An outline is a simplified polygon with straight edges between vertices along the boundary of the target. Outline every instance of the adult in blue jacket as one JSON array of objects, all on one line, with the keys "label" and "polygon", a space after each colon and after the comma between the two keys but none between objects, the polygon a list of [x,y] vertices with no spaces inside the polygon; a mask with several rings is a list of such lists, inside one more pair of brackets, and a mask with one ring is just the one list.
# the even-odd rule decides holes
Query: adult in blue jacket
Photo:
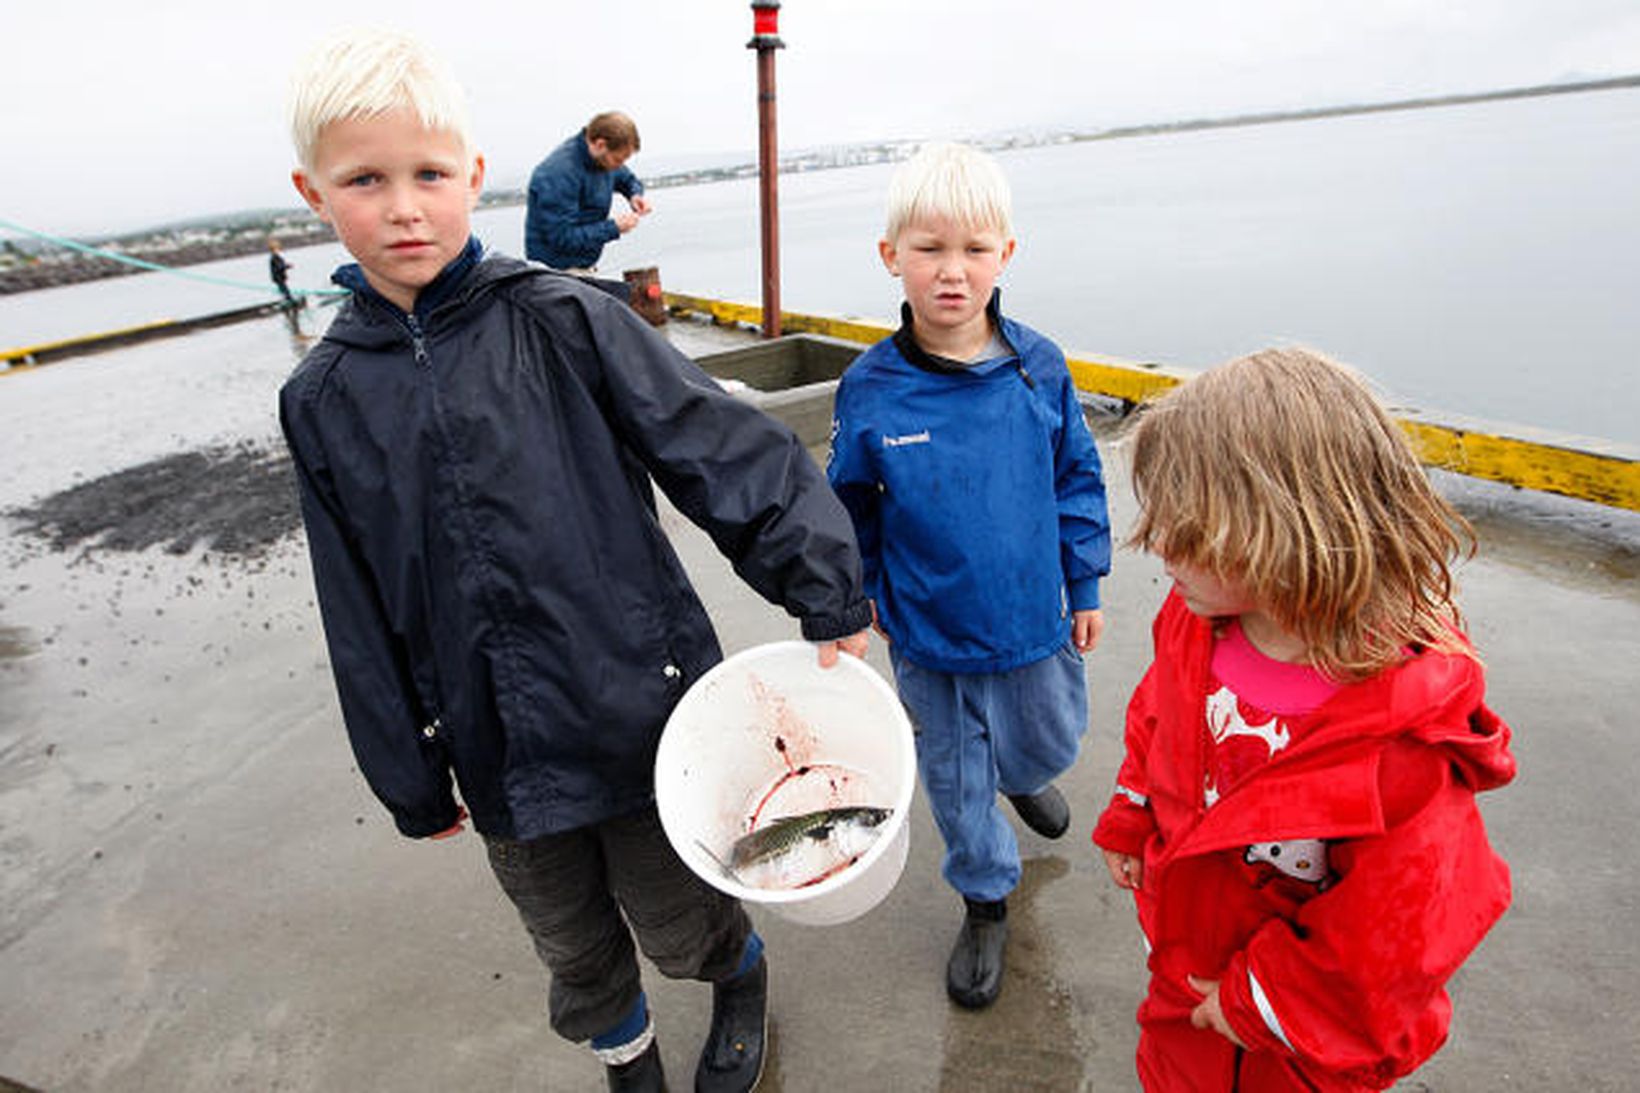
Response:
[{"label": "adult in blue jacket", "polygon": [[[613,111],[597,114],[585,127],[565,140],[535,168],[529,181],[525,233],[526,257],[562,270],[587,271],[594,270],[605,245],[633,228],[652,208],[640,179],[624,164],[641,146],[636,125],[628,115]],[[611,206],[615,192],[626,198],[630,210],[612,213]]]}]

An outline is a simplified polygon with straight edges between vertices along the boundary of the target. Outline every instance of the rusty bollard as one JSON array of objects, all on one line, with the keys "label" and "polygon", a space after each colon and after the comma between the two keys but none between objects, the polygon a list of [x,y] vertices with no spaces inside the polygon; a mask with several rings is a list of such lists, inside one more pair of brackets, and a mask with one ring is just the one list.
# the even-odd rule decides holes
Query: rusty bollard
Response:
[{"label": "rusty bollard", "polygon": [[666,324],[668,317],[657,266],[623,271],[623,277],[629,288],[631,306],[651,324],[658,327]]}]

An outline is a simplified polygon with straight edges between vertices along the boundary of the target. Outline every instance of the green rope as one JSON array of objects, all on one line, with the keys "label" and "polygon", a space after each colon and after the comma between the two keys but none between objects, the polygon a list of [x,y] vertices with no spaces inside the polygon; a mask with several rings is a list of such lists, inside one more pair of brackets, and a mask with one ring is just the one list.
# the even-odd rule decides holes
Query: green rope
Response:
[{"label": "green rope", "polygon": [[[279,294],[278,290],[265,284],[241,282],[166,266],[54,236],[0,218],[0,228],[22,233],[53,244],[86,254],[109,259],[142,269],[169,274],[219,286]],[[349,295],[347,289],[335,288],[331,289],[291,289],[292,294],[299,296],[333,297]]]}]

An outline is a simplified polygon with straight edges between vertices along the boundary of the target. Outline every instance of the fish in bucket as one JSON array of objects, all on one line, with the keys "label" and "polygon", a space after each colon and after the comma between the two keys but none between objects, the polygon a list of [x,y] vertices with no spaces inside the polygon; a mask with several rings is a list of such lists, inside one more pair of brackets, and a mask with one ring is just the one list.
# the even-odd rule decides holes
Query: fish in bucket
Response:
[{"label": "fish in bucket", "polygon": [[867,664],[846,654],[833,669],[820,669],[813,644],[783,641],[748,649],[718,664],[692,686],[669,717],[655,761],[657,805],[667,837],[687,865],[715,888],[799,922],[818,926],[848,921],[875,906],[894,888],[908,853],[908,814],[915,785],[915,751],[910,723],[892,688]]}]

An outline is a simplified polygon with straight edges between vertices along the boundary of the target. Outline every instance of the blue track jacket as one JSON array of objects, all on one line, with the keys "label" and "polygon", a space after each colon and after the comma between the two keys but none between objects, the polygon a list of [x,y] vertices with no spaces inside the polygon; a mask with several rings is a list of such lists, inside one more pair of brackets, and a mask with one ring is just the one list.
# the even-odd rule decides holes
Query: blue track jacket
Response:
[{"label": "blue track jacket", "polygon": [[1060,350],[1049,339],[1001,315],[995,294],[988,313],[1013,355],[970,367],[955,367],[920,350],[912,336],[909,306],[898,333],[862,354],[843,375],[837,394],[828,477],[853,519],[862,554],[867,593],[875,599],[880,622],[902,656],[926,668],[955,673],[1000,672],[1045,658],[1069,639],[1071,611],[1099,607],[1098,581],[1110,567],[1110,534],[1100,460]]}]

